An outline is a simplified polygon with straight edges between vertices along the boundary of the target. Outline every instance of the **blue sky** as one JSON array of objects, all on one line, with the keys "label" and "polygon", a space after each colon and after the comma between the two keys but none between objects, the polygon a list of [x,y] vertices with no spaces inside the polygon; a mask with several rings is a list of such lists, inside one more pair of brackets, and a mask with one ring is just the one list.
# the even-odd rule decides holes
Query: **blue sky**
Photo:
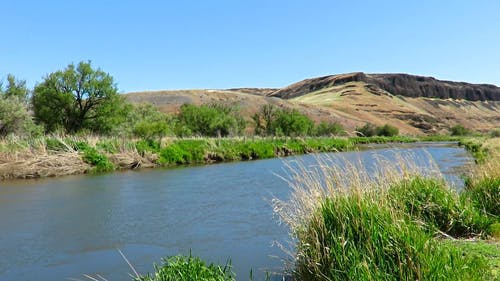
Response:
[{"label": "blue sky", "polygon": [[312,1],[275,0],[233,1],[105,1],[41,1],[3,0],[0,4],[0,78],[4,78],[8,72],[26,80],[30,86],[41,81],[46,74],[65,67],[68,63],[88,60],[113,76],[121,92],[146,90],[247,87],[281,87],[306,78],[331,74],[359,71],[371,73],[409,73],[435,77],[441,79],[500,85],[500,1]]}]

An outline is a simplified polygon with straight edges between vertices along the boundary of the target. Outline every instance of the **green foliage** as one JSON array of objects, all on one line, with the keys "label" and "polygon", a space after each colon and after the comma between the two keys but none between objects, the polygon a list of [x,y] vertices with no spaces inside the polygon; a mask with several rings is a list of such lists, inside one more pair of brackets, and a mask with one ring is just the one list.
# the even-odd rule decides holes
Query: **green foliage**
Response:
[{"label": "green foliage", "polygon": [[191,135],[203,136],[220,137],[241,135],[246,126],[246,122],[239,114],[237,108],[226,105],[217,104],[196,106],[188,104],[184,104],[181,108],[181,111],[177,117],[179,119],[175,129],[177,135],[183,137]]},{"label": "green foliage", "polygon": [[314,130],[314,135],[317,136],[332,136],[343,135],[345,134],[345,130],[341,124],[336,122],[330,123],[322,121],[318,124]]},{"label": "green foliage", "polygon": [[450,128],[451,134],[453,136],[465,136],[470,134],[471,132],[470,130],[461,125],[456,125]]},{"label": "green foliage", "polygon": [[263,106],[258,113],[255,114],[252,118],[255,124],[255,134],[261,135],[286,136],[303,136],[312,135],[314,132],[314,122],[307,116],[294,109],[281,109],[269,104]]},{"label": "green foliage", "polygon": [[12,98],[17,100],[24,104],[26,104],[28,99],[29,91],[27,87],[26,86],[26,81],[24,80],[20,80],[16,79],[14,75],[8,73],[7,78],[7,85],[6,89],[3,89],[2,83],[0,83],[0,96],[2,96],[6,98]]},{"label": "green foliage", "polygon": [[119,96],[115,85],[111,76],[99,69],[92,69],[90,62],[80,62],[76,67],[72,63],[64,70],[54,72],[48,75],[43,82],[37,85],[34,90],[32,101],[36,120],[45,125],[45,129],[49,132],[53,132],[58,128],[63,128],[66,132],[73,133],[86,129],[95,132],[104,133],[108,132],[119,123],[123,121],[125,107],[123,98]]},{"label": "green foliage", "polygon": [[96,148],[102,151],[104,151],[111,154],[118,153],[119,151],[119,145],[117,141],[115,140],[101,140],[96,144]]},{"label": "green foliage", "polygon": [[190,254],[188,257],[184,256],[174,256],[162,260],[163,264],[159,266],[155,266],[155,271],[153,275],[148,274],[134,279],[136,281],[212,281],[235,281],[235,275],[231,270],[231,266],[229,262],[224,266],[216,265],[211,263],[207,265],[204,261],[197,257],[192,257]]},{"label": "green foliage", "polygon": [[382,126],[378,126],[378,127],[373,124],[369,123],[367,123],[362,127],[360,127],[356,128],[356,134],[361,137],[383,136],[391,137],[393,136],[397,136],[399,133],[399,129],[395,127],[388,124],[386,124]]},{"label": "green foliage", "polygon": [[481,211],[484,216],[489,216],[493,217],[496,221],[500,221],[500,178],[485,178],[476,183],[469,183],[464,191],[460,194],[461,198],[470,200],[475,207]]},{"label": "green foliage", "polygon": [[83,159],[85,162],[94,166],[93,173],[97,173],[108,172],[112,171],[116,168],[114,166],[109,160],[106,156],[100,153],[94,148],[87,145],[82,145],[83,157]]},{"label": "green foliage", "polygon": [[362,127],[360,127],[356,128],[356,134],[361,137],[369,137],[377,135],[377,128],[374,124],[368,123],[367,123]]},{"label": "green foliage", "polygon": [[143,104],[135,105],[129,105],[126,113],[125,121],[116,130],[118,134],[123,135],[130,136],[130,135],[139,137],[148,140],[156,139],[159,141],[165,136],[173,134],[173,121],[171,117],[159,111],[154,105],[147,103]]},{"label": "green foliage", "polygon": [[483,145],[482,141],[475,138],[471,139],[463,138],[459,141],[459,145],[464,146],[466,150],[470,152],[474,158],[477,163],[481,163],[485,161],[487,159],[488,155],[488,151],[487,149],[483,147]]},{"label": "green foliage", "polygon": [[46,137],[45,140],[45,146],[47,150],[52,151],[65,151],[69,149],[70,147],[66,144],[62,140],[58,138]]},{"label": "green foliage", "polygon": [[313,131],[314,126],[314,122],[309,118],[305,115],[296,110],[288,110],[284,109],[284,110],[279,111],[273,125],[275,129],[275,135],[283,134],[285,136],[305,136],[310,135]]},{"label": "green foliage", "polygon": [[187,164],[204,163],[206,151],[207,143],[205,140],[180,140],[173,143],[162,149],[161,148],[159,163],[164,165],[173,164]]},{"label": "green foliage", "polygon": [[489,280],[489,269],[486,259],[470,255],[447,245],[438,242],[402,213],[396,212],[388,205],[383,203],[373,194],[369,196],[363,193],[349,192],[343,195],[326,199],[305,227],[297,230],[299,256],[296,261],[295,274],[297,280]]},{"label": "green foliage", "polygon": [[439,180],[417,177],[403,181],[390,187],[389,194],[393,205],[407,214],[413,219],[424,223],[426,230],[432,232],[436,229],[449,235],[456,237],[468,237],[487,233],[489,226],[494,221],[482,215],[468,200],[462,200],[456,192],[448,188],[443,180]]},{"label": "green foliage", "polygon": [[25,137],[36,137],[41,135],[43,131],[42,127],[38,126],[34,123],[32,118],[28,111],[27,106],[16,97],[9,97],[0,95],[0,137],[4,137],[10,134],[13,134]]},{"label": "green foliage", "polygon": [[24,137],[37,137],[41,135],[43,131],[43,128],[35,124],[28,110],[27,99],[29,91],[26,87],[26,82],[22,80],[17,80],[13,75],[9,74],[7,77],[7,86],[5,90],[1,82],[0,85],[0,138],[12,134]]},{"label": "green foliage", "polygon": [[385,136],[389,137],[398,135],[399,133],[399,129],[395,127],[388,124],[386,124],[377,128],[377,135],[381,136]]},{"label": "green foliage", "polygon": [[491,136],[489,137],[496,138],[500,137],[500,129],[494,129],[496,130],[492,130],[489,135]]},{"label": "green foliage", "polygon": [[140,141],[136,142],[135,147],[138,153],[142,155],[143,155],[147,152],[154,153],[159,153],[160,149],[160,142],[153,140],[138,140]]}]

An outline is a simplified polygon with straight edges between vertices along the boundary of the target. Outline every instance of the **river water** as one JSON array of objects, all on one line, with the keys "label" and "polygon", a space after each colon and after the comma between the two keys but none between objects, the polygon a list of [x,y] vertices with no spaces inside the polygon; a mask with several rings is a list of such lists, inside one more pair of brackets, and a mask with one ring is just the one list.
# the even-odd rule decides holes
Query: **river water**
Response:
[{"label": "river water", "polygon": [[[286,175],[285,162],[298,160],[307,166],[315,162],[318,155],[305,155],[290,158],[228,163],[204,166],[130,171],[95,176],[87,175],[26,181],[0,182],[0,281],[19,280],[70,280],[74,278],[84,280],[82,274],[101,275],[110,281],[131,280],[128,274],[132,272],[116,249],[120,249],[140,273],[153,272],[153,263],[159,263],[162,257],[191,253],[211,262],[225,263],[229,257],[238,280],[247,280],[251,269],[256,280],[262,280],[266,272],[280,272],[283,265],[282,259],[287,257],[279,247],[273,245],[275,241],[286,244],[289,239],[288,228],[279,224],[270,204],[272,198],[287,199],[290,193],[287,183],[277,175]],[[430,155],[435,161],[447,180],[459,188],[463,184],[458,176],[461,168],[473,161],[466,151],[451,143],[417,143],[390,147],[377,145],[366,147],[359,151],[324,155],[359,161],[373,166],[374,155],[381,155],[390,159],[395,153],[415,155],[426,158]]]}]

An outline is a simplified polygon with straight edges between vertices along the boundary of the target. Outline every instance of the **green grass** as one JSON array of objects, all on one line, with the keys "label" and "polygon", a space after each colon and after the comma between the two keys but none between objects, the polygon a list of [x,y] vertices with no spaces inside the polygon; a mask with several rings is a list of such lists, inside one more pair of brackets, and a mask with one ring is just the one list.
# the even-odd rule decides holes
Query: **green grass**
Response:
[{"label": "green grass", "polygon": [[460,195],[454,190],[449,188],[442,179],[435,179],[425,178],[417,176],[410,179],[401,181],[389,187],[388,194],[393,207],[409,215],[411,219],[423,224],[424,228],[431,233],[438,231],[454,237],[472,237],[489,234],[489,226],[495,222],[495,218],[486,216],[475,206],[476,200],[468,200],[464,195]]},{"label": "green grass", "polygon": [[396,212],[389,205],[381,203],[377,196],[368,196],[358,193],[351,194],[326,199],[321,205],[314,218],[301,230],[297,232],[299,254],[295,269],[296,280],[490,280],[489,269],[486,259],[480,256],[469,255],[453,247],[436,241],[431,234],[427,233],[407,216],[400,212]]},{"label": "green grass", "polygon": [[97,149],[92,147],[87,147],[82,150],[83,152],[83,157],[82,157],[85,162],[94,166],[91,172],[94,173],[101,173],[113,171],[115,167],[109,160],[106,156],[100,153],[99,153]]},{"label": "green grass", "polygon": [[471,241],[457,240],[453,241],[447,240],[445,242],[457,248],[462,251],[464,255],[469,255],[476,256],[480,258],[485,258],[490,266],[493,277],[492,280],[500,280],[500,243],[496,242],[486,241],[476,240],[478,241]]},{"label": "green grass", "polygon": [[484,138],[463,138],[459,141],[459,145],[465,147],[465,149],[469,151],[475,159],[477,163],[482,163],[486,161],[488,157],[488,149],[484,147],[483,146]]},{"label": "green grass", "polygon": [[464,191],[460,196],[464,198],[470,199],[477,209],[479,209],[485,216],[489,216],[493,217],[497,220],[500,220],[500,178],[484,178],[475,183],[469,183]]},{"label": "green grass", "polygon": [[[432,173],[425,177],[418,175],[406,158],[405,162],[395,163],[379,162],[375,175],[356,165],[347,163],[337,166],[327,160],[320,161],[315,168],[300,167],[291,171],[289,182],[293,191],[288,201],[275,200],[273,205],[282,220],[289,225],[296,244],[296,251],[292,258],[293,264],[292,271],[296,280],[494,280],[496,269],[490,255],[477,251],[468,252],[449,242],[457,238],[485,238],[496,237],[500,231],[500,224],[497,217],[481,207],[487,196],[497,196],[495,184],[473,190],[477,196],[459,194],[454,190],[449,188],[441,178],[435,178]],[[498,257],[498,246],[490,250]],[[477,180],[470,184],[478,184]]]},{"label": "green grass", "polygon": [[224,266],[213,264],[206,264],[201,258],[190,256],[174,256],[163,260],[161,265],[155,265],[155,273],[144,275],[134,279],[136,281],[204,281],[235,281],[235,275],[231,270],[231,266],[229,262]]}]

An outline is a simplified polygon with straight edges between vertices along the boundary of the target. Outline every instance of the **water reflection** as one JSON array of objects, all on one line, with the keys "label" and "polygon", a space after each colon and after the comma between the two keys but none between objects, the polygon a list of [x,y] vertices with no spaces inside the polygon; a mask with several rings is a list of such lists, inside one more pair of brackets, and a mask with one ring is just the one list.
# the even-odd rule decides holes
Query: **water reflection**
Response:
[{"label": "water reflection", "polygon": [[[141,273],[152,271],[152,264],[162,257],[190,252],[212,262],[224,263],[230,257],[239,280],[247,280],[251,267],[258,281],[267,271],[279,271],[283,264],[281,260],[270,256],[285,257],[279,247],[271,247],[273,241],[288,241],[288,229],[278,224],[268,200],[274,197],[285,199],[289,197],[289,189],[286,182],[276,175],[285,175],[284,162],[300,161],[305,165],[315,165],[317,155],[306,155],[291,158],[220,164],[208,166],[132,171],[96,176],[80,176],[28,181],[3,182],[0,189],[0,280],[64,280],[70,277],[79,277],[83,273],[104,275],[108,280],[130,280],[128,267],[115,249],[121,249]],[[456,170],[472,161],[464,149],[448,144],[412,144],[399,148],[390,148],[378,146],[358,152],[339,153],[334,155],[349,160],[360,160],[370,169],[375,169],[373,157],[377,155],[391,161],[395,156],[394,152],[412,154],[422,158],[422,165],[429,162],[424,155],[431,155],[447,179],[458,187],[462,184]]]}]

